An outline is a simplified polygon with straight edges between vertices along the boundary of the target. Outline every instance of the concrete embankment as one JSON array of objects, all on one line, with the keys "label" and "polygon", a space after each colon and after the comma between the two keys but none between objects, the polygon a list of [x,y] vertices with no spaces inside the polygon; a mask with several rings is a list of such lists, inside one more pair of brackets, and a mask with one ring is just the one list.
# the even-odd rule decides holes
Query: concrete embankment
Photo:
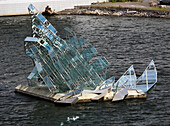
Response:
[{"label": "concrete embankment", "polygon": [[170,11],[156,10],[152,10],[151,8],[151,10],[144,8],[137,8],[133,7],[135,8],[127,7],[112,7],[90,6],[77,6],[73,9],[67,9],[59,12],[56,14],[67,15],[95,15],[108,16],[106,15],[113,16],[127,16],[144,17],[149,17],[166,18],[170,18]]}]

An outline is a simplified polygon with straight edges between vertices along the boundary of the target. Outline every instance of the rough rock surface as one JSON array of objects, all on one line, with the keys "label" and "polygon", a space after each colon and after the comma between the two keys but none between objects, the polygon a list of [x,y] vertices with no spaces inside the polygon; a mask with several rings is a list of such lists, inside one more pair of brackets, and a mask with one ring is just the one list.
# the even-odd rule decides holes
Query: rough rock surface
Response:
[{"label": "rough rock surface", "polygon": [[145,17],[149,17],[170,18],[170,12],[168,11],[149,10],[141,9],[131,9],[127,8],[111,7],[107,8],[103,7],[85,7],[77,8],[77,7],[74,9],[69,9],[58,12],[57,14],[62,15],[93,15],[108,16],[106,15],[115,16],[128,16]]}]

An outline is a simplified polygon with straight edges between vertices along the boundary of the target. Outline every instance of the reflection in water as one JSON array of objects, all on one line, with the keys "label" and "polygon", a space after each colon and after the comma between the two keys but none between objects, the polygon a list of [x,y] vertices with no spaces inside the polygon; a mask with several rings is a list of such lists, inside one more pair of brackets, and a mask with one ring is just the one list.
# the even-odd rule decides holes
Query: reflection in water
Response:
[{"label": "reflection in water", "polygon": [[[169,119],[170,111],[169,101],[170,93],[169,83],[170,72],[170,59],[169,55],[170,45],[170,23],[168,19],[146,18],[119,17],[95,16],[58,16],[48,17],[49,20],[60,33],[64,32],[63,28],[68,27],[74,30],[78,36],[83,37],[95,47],[101,55],[105,56],[111,64],[109,70],[109,76],[115,76],[117,80],[132,63],[139,77],[152,59],[154,60],[158,71],[158,83],[150,92],[147,99],[136,99],[113,103],[110,102],[98,103],[76,104],[75,106],[66,106],[68,107],[57,106],[53,103],[16,93],[14,93],[14,88],[19,84],[27,84],[26,78],[32,70],[33,66],[31,59],[25,54],[24,47],[24,38],[27,36],[31,36],[31,20],[29,16],[20,16],[18,17],[1,17],[0,20],[0,48],[1,46],[0,55],[0,59],[1,63],[0,68],[0,119],[1,117],[0,125],[60,125],[63,121],[63,125],[143,125],[166,125],[170,124],[170,117]],[[67,122],[68,117],[72,119],[74,115],[74,118],[78,117],[80,118],[74,121]]]}]

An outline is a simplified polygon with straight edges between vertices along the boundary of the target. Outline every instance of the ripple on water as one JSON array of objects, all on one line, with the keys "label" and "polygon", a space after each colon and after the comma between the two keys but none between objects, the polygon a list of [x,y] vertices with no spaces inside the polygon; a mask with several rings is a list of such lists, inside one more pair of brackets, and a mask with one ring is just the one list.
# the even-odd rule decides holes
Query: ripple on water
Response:
[{"label": "ripple on water", "polygon": [[[170,124],[170,89],[169,82],[170,60],[169,56],[170,42],[170,23],[168,19],[122,17],[82,16],[58,16],[48,17],[50,21],[63,36],[63,27],[69,27],[75,31],[77,35],[84,38],[93,45],[94,45],[100,54],[105,56],[111,64],[109,68],[109,76],[114,76],[117,80],[132,63],[136,70],[137,76],[140,76],[150,61],[154,58],[158,71],[158,83],[150,92],[147,99],[139,99],[127,100],[123,102],[113,103],[108,102],[102,103],[97,103],[79,104],[67,107],[56,106],[52,103],[46,101],[16,93],[14,93],[14,87],[21,83],[23,84],[27,83],[26,78],[33,67],[33,64],[30,58],[25,55],[24,48],[24,38],[31,35],[31,21],[29,16],[22,16],[18,17],[0,17],[0,34],[1,38],[0,43],[1,48],[0,53],[1,68],[0,75],[0,119],[1,117],[0,125],[60,125],[62,121],[64,125],[99,125],[103,126],[118,125],[166,125]],[[75,121],[67,122],[67,117],[74,117],[79,116],[79,118]]]}]

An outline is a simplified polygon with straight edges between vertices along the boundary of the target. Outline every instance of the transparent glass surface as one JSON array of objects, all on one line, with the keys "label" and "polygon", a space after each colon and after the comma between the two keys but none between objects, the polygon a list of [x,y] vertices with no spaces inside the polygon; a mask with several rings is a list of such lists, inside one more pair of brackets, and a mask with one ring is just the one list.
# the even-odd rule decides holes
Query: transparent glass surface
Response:
[{"label": "transparent glass surface", "polygon": [[[30,4],[30,10],[35,10],[39,13],[35,13],[32,17],[32,21],[33,37],[27,37],[25,40],[26,54],[32,58],[34,62],[35,67],[31,73],[28,77],[29,80],[33,81],[33,83],[44,83],[48,87],[50,91],[57,90],[61,91],[59,92],[64,92],[70,90],[77,90],[78,88],[82,88],[88,87],[91,89],[95,89],[97,85],[99,85],[105,81],[106,77],[99,76],[98,72],[102,71],[105,68],[110,65],[106,59],[102,57],[94,61],[92,65],[87,62],[98,54],[98,53],[94,47],[90,45],[84,49],[81,53],[78,51],[80,47],[86,43],[86,40],[82,38],[77,38],[73,31],[69,28],[65,28],[65,32],[67,32],[67,35],[72,35],[72,37],[67,41],[61,38],[56,34],[56,30],[47,20],[44,16],[40,13]],[[39,81],[34,80],[33,78],[39,79]],[[108,79],[106,83],[110,83]]]},{"label": "transparent glass surface", "polygon": [[38,12],[37,17],[42,23],[45,23],[46,19],[41,13],[39,13]]}]

